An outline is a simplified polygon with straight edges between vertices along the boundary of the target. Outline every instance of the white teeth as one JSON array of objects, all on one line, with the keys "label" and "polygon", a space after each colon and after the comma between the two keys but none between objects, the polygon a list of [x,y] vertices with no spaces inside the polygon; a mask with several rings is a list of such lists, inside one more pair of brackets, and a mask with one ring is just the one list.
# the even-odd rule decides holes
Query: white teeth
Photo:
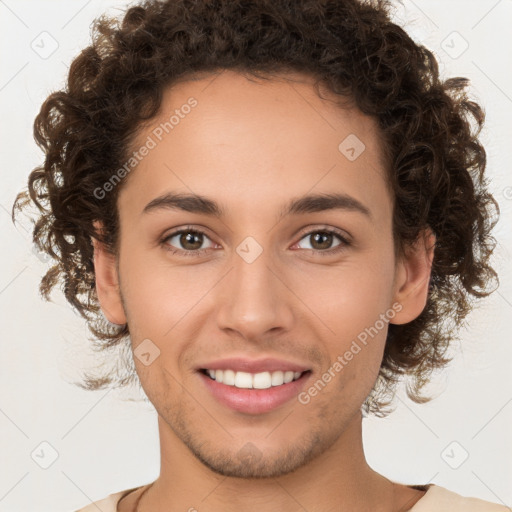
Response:
[{"label": "white teeth", "polygon": [[264,372],[254,374],[246,372],[238,372],[228,369],[226,370],[207,370],[207,374],[213,379],[220,383],[240,388],[251,389],[265,389],[288,383],[299,378],[303,372],[286,371]]},{"label": "white teeth", "polygon": [[[251,374],[250,373],[242,372],[236,372],[234,386],[240,388],[252,388],[253,386],[253,379]],[[216,381],[217,379],[217,375],[218,369],[216,372]],[[223,383],[223,378],[222,381]]]},{"label": "white teeth", "polygon": [[221,379],[221,382],[228,385],[235,385],[235,372],[232,370],[227,369],[223,371]]}]

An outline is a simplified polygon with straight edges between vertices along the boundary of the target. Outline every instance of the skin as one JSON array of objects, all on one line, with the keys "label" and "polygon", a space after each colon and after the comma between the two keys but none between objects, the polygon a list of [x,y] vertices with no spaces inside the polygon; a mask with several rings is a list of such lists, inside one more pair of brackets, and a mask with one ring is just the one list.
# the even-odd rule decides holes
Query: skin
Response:
[{"label": "skin", "polygon": [[[375,384],[383,354],[388,324],[305,406],[294,399],[267,414],[243,414],[225,407],[209,394],[195,368],[200,363],[232,355],[258,359],[268,355],[303,363],[313,370],[308,387],[348,350],[353,340],[395,304],[402,306],[390,323],[403,324],[415,319],[425,307],[435,239],[431,231],[425,232],[404,258],[395,259],[391,225],[393,199],[386,185],[380,135],[375,121],[355,108],[340,108],[326,91],[319,99],[308,76],[287,73],[268,81],[249,80],[237,72],[227,71],[181,82],[165,92],[161,113],[141,130],[134,147],[139,148],[154,129],[192,96],[199,102],[132,171],[119,193],[120,249],[118,260],[95,240],[96,285],[100,304],[108,320],[118,324],[128,322],[133,350],[148,337],[161,353],[148,367],[134,356],[139,382],[158,413],[161,454],[161,474],[140,501],[139,511],[170,512],[193,510],[215,512],[257,510],[261,512],[330,511],[408,511],[425,493],[386,479],[367,464],[363,450],[361,405]],[[332,210],[294,215],[275,221],[280,210],[290,199],[310,193],[349,193],[369,208],[372,219],[356,211]],[[223,219],[169,208],[142,214],[145,205],[164,192],[198,193],[218,201],[226,210]],[[310,233],[334,227],[352,241],[341,252],[322,255],[342,243],[336,236],[321,245]],[[337,146],[351,133],[365,143],[365,149],[355,161],[349,161]],[[235,250],[247,236],[253,237],[264,251],[249,265]],[[160,244],[161,238],[189,225],[207,233],[194,244],[176,236]],[[131,512],[143,486],[120,501],[118,511]],[[169,253],[164,245],[186,252],[206,248],[205,253],[189,256]],[[242,457],[251,442],[254,458]]]}]

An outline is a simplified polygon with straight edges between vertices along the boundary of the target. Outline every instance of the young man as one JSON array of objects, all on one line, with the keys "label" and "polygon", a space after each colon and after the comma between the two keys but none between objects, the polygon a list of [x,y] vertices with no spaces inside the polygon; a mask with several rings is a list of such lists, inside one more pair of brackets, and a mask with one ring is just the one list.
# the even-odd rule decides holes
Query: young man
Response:
[{"label": "young man", "polygon": [[[485,153],[470,125],[470,113],[480,127],[484,118],[480,107],[466,98],[463,79],[440,83],[434,57],[389,20],[385,2],[260,0],[253,2],[168,0],[130,8],[119,27],[103,18],[93,45],[82,52],[70,68],[68,90],[52,94],[36,119],[36,135],[48,154],[43,168],[35,170],[29,185],[32,200],[41,201],[40,185],[51,200],[35,234],[59,263],[42,281],[46,294],[62,276],[68,300],[85,315],[98,339],[131,344],[139,382],[158,413],[162,468],[156,482],[112,494],[80,511],[152,512],[257,510],[262,511],[506,511],[506,507],[459,495],[435,485],[411,485],[390,481],[367,465],[362,444],[362,410],[380,413],[404,372],[417,380],[410,397],[417,400],[429,369],[443,367],[451,333],[439,322],[448,311],[458,322],[471,310],[465,297],[488,295],[480,290],[494,271],[490,266],[493,199],[484,186]],[[86,384],[94,390],[114,380],[108,376]],[[110,324],[102,323],[99,307]]]}]

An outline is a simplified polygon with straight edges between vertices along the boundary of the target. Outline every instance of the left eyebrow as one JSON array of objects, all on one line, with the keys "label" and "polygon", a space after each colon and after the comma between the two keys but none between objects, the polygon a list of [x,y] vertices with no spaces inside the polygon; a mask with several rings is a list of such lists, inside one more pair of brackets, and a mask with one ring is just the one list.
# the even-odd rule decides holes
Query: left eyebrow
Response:
[{"label": "left eyebrow", "polygon": [[338,209],[347,211],[358,212],[364,215],[371,221],[372,215],[370,209],[355,198],[347,194],[337,193],[331,194],[315,194],[304,196],[290,200],[288,204],[281,210],[279,219],[289,215],[308,213],[312,213]]},{"label": "left eyebrow", "polygon": [[[291,199],[280,211],[278,219],[284,218],[285,216],[319,212],[336,209],[349,211],[358,212],[364,215],[370,220],[373,218],[370,209],[355,198],[347,194],[334,193],[332,194],[314,194]],[[222,218],[225,216],[225,209],[213,199],[197,194],[191,194],[175,193],[169,192],[153,199],[143,209],[142,214],[161,209],[180,210],[186,211],[192,213],[205,214],[213,217]]]}]

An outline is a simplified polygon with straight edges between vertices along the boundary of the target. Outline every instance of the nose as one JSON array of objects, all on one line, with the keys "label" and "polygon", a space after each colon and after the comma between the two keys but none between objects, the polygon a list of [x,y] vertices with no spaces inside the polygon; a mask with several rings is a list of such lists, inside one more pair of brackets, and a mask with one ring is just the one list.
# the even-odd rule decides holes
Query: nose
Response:
[{"label": "nose", "polygon": [[233,267],[221,284],[220,302],[217,312],[217,324],[220,329],[225,330],[236,331],[249,341],[261,339],[271,331],[287,330],[291,329],[294,320],[292,303],[294,296],[286,282],[285,273],[271,259],[271,251],[264,251],[253,261],[244,258],[237,253],[233,253]]}]

